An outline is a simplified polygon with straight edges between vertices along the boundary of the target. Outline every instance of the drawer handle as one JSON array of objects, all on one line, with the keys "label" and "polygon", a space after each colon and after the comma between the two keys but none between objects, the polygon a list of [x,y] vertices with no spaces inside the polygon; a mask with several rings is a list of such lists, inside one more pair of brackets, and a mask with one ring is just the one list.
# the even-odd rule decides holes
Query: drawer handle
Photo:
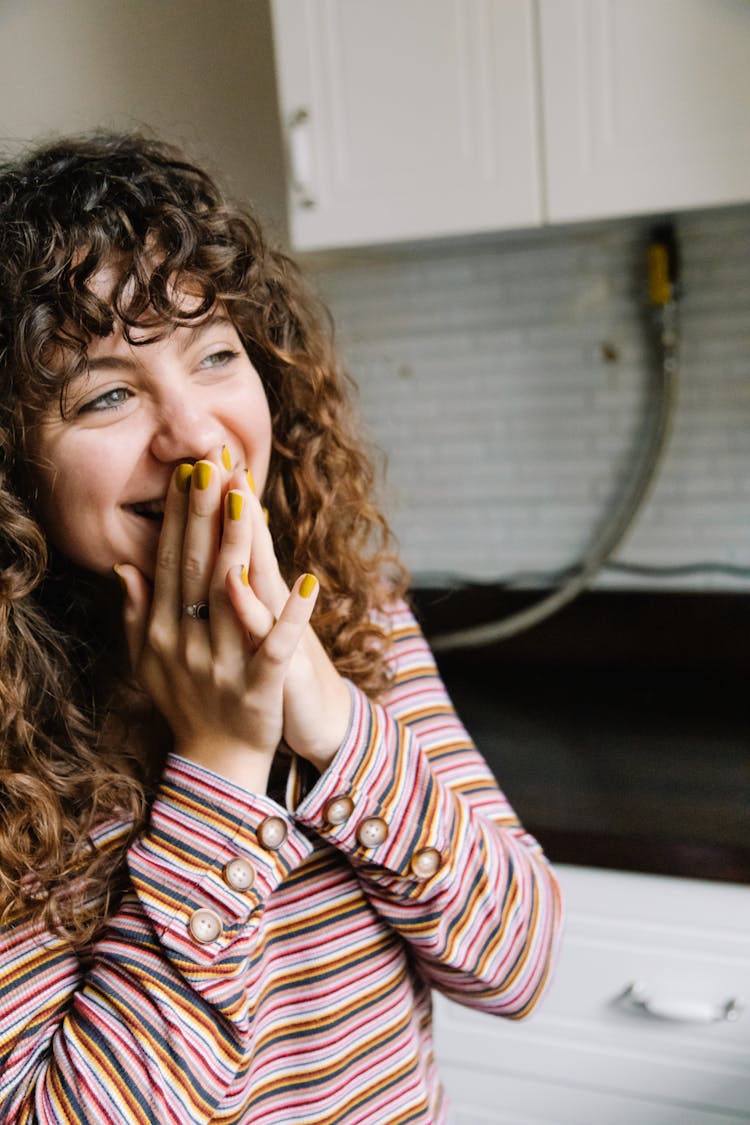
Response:
[{"label": "drawer handle", "polygon": [[660,1001],[652,996],[642,984],[635,982],[627,987],[620,998],[628,1007],[651,1018],[663,1020],[690,1023],[732,1022],[740,1019],[743,1009],[736,997],[716,1006],[701,1001],[683,1001],[672,999]]}]

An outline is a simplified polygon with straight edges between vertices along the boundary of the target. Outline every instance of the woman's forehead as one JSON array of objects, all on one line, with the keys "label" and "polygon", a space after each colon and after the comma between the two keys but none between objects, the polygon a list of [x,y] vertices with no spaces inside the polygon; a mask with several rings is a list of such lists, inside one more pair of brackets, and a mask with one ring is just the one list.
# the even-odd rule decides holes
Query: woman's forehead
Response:
[{"label": "woman's forehead", "polygon": [[[111,258],[97,267],[86,281],[86,288],[104,304],[113,307],[117,295],[117,306],[124,309],[143,288],[143,263],[136,264],[130,256],[123,255],[118,258]],[[165,291],[170,302],[178,309],[189,315],[202,305],[205,297],[204,289],[196,279],[175,270],[166,282]],[[154,275],[163,263],[163,255],[150,251],[145,262],[147,274]]]},{"label": "woman's forehead", "polygon": [[[176,272],[164,285],[163,291],[171,308],[166,316],[149,304],[144,307],[149,298],[144,292],[143,270],[135,268],[132,259],[124,255],[104,262],[86,280],[86,289],[109,311],[111,330],[104,334],[94,333],[89,338],[86,350],[88,356],[118,346],[126,347],[131,344],[148,342],[155,336],[162,337],[170,335],[182,327],[201,324],[218,316],[229,317],[223,302],[217,301],[210,309],[205,310],[206,292],[196,279]],[[153,275],[162,263],[160,256],[151,253],[147,265]],[[134,320],[130,320],[131,311],[135,313]]]}]

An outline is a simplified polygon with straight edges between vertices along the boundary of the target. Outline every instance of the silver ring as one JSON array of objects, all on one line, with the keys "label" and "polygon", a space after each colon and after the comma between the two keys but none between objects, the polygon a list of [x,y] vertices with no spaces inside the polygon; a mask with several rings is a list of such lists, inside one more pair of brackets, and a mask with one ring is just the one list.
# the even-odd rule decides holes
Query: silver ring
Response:
[{"label": "silver ring", "polygon": [[196,620],[206,621],[209,617],[209,604],[204,602],[188,604],[183,605],[183,611],[185,615]]}]

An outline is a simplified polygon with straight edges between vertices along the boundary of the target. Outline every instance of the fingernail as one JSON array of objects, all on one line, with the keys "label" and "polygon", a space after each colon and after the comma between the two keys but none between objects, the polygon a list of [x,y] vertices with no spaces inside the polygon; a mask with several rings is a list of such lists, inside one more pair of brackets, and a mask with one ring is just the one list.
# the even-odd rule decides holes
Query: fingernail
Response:
[{"label": "fingernail", "polygon": [[176,486],[181,493],[187,493],[189,489],[191,479],[193,472],[193,465],[188,463],[183,463],[178,466],[176,472]]},{"label": "fingernail", "polygon": [[269,509],[264,506],[262,510],[266,525],[268,526],[270,517]]},{"label": "fingernail", "polygon": [[244,498],[241,492],[234,490],[230,490],[227,494],[227,513],[230,520],[235,521],[240,519],[242,511]]},{"label": "fingernail", "polygon": [[246,566],[243,565],[241,568],[241,580],[243,585],[249,586],[249,578]]},{"label": "fingernail", "polygon": [[222,449],[221,457],[222,463],[224,467],[227,471],[231,471],[232,465],[231,456],[228,448],[225,444]]},{"label": "fingernail", "polygon": [[193,475],[196,486],[199,490],[205,490],[208,486],[211,480],[213,465],[207,461],[199,461],[194,465]]},{"label": "fingernail", "polygon": [[256,491],[253,475],[250,469],[246,469],[246,476],[248,484],[252,492],[255,493]]},{"label": "fingernail", "polygon": [[127,592],[127,585],[124,578],[119,570],[119,564],[114,564],[113,570],[117,577],[121,587],[124,592]]},{"label": "fingernail", "polygon": [[299,595],[303,598],[309,598],[314,592],[318,584],[316,577],[308,572],[304,577],[299,588]]}]

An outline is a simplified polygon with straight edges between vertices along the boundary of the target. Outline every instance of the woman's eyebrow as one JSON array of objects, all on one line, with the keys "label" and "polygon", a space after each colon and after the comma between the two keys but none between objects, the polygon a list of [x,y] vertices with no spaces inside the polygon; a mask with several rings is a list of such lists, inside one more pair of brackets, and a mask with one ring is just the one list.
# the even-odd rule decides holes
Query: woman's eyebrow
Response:
[{"label": "woman's eyebrow", "polygon": [[215,327],[226,325],[234,327],[233,323],[229,317],[225,315],[217,313],[195,325],[186,325],[187,331],[178,343],[178,351],[183,352],[197,341],[203,333]]},{"label": "woman's eyebrow", "polygon": [[[233,323],[229,317],[222,315],[215,315],[195,325],[184,325],[187,330],[178,342],[178,351],[182,353],[199,340],[203,334],[214,327],[226,325],[234,327]],[[87,363],[87,372],[92,372],[105,370],[128,370],[133,368],[136,364],[134,359],[129,356],[105,355],[89,359]]]},{"label": "woman's eyebrow", "polygon": [[112,355],[108,356],[105,355],[87,360],[86,369],[82,374],[86,374],[98,370],[119,370],[130,369],[135,365],[133,360],[128,357],[121,357]]}]

